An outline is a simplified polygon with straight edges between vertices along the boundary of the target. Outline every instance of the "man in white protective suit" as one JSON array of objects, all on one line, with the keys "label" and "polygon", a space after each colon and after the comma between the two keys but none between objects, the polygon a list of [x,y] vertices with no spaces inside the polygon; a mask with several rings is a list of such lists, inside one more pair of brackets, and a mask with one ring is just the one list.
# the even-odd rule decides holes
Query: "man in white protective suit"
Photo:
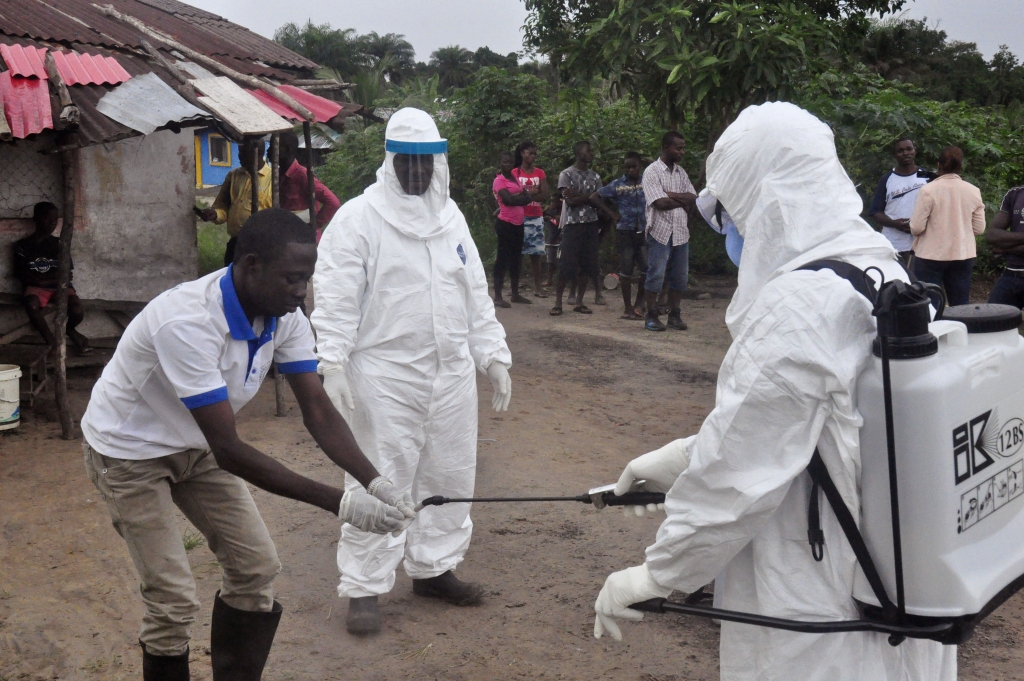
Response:
[{"label": "man in white protective suit", "polygon": [[[820,511],[825,539],[823,561],[815,562],[808,544],[808,507],[811,482],[806,470],[816,446],[849,509],[859,519],[860,416],[854,405],[856,378],[869,360],[876,327],[868,301],[832,271],[793,271],[820,258],[841,260],[861,268],[878,267],[887,280],[907,278],[890,243],[861,220],[862,202],[837,157],[831,129],[810,114],[787,102],[748,107],[720,137],[707,161],[707,188],[733,219],[744,241],[737,288],[725,318],[734,341],[720,366],[715,407],[696,434],[635,459],[625,468],[615,491],[621,494],[642,479],[646,490],[667,492],[665,518],[643,565],[610,574],[596,602],[595,636],[622,637],[615,619],[640,620],[643,614],[627,606],[679,590],[690,594],[716,578],[722,608],[784,618],[821,621],[859,618],[851,592],[857,560],[834,514],[826,504]],[[883,633],[803,634],[722,621],[720,670],[723,681],[950,681],[956,679],[956,647],[911,638],[892,648]]]},{"label": "man in white protective suit", "polygon": [[[498,411],[507,410],[511,395],[511,356],[501,324],[496,319],[481,260],[461,211],[449,197],[447,145],[428,113],[405,107],[392,115],[386,129],[386,157],[374,184],[341,208],[324,233],[314,276],[315,310],[310,317],[317,334],[317,350],[326,391],[345,417],[362,451],[402,493],[410,493],[416,502],[433,495],[472,497],[475,483],[478,407],[475,370],[487,373],[495,390],[491,405]],[[474,605],[482,599],[482,588],[456,579],[453,572],[468,549],[472,531],[469,503],[425,507],[399,537],[372,534],[344,524],[337,554],[340,573],[339,597],[350,597],[347,630],[359,635],[380,631],[378,596],[393,589],[397,565],[403,561],[416,595],[439,598],[456,605]]]}]

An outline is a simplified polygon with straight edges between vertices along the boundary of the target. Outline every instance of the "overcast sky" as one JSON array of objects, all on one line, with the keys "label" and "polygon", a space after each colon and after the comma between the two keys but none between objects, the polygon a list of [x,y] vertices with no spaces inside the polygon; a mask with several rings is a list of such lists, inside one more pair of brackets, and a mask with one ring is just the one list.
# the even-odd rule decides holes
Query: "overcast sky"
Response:
[{"label": "overcast sky", "polygon": [[[191,4],[212,11],[268,37],[281,25],[288,22],[304,23],[308,18],[317,23],[328,23],[337,28],[354,28],[361,33],[372,31],[403,34],[413,44],[419,60],[426,61],[431,53],[439,47],[457,44],[473,50],[485,45],[502,54],[522,50],[522,26],[526,13],[521,0],[320,0],[185,0]],[[908,17],[927,18],[930,25],[938,24],[953,39],[977,43],[983,54],[988,58],[1004,43],[1019,57],[1024,56],[1024,0],[912,0],[907,5]]]}]

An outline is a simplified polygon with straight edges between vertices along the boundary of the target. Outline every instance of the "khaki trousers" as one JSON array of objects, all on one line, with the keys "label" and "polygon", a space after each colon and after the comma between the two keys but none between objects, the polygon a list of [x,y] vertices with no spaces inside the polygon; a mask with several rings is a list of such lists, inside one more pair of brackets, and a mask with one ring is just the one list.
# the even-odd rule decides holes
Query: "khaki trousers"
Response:
[{"label": "khaki trousers", "polygon": [[200,606],[186,551],[172,508],[176,505],[205,538],[222,569],[221,597],[233,609],[270,612],[273,604],[273,581],[281,567],[272,539],[243,480],[219,468],[210,450],[189,450],[149,460],[127,460],[105,457],[85,442],[83,446],[86,471],[105,501],[115,529],[125,541],[140,578],[140,592],[146,609],[139,637],[149,653],[161,656],[178,655],[186,651]]}]

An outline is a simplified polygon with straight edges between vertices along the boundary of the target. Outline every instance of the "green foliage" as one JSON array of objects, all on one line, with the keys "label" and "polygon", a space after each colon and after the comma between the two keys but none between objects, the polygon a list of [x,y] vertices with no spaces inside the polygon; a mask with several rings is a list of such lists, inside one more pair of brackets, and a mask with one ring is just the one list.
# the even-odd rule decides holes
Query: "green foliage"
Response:
[{"label": "green foliage", "polygon": [[[965,155],[964,179],[981,188],[990,217],[996,211],[1006,190],[1020,183],[1024,175],[1024,149],[1021,120],[1006,109],[974,107],[964,102],[949,101],[941,102],[921,98],[915,88],[886,80],[863,71],[847,74],[831,71],[818,77],[802,92],[798,103],[831,124],[835,133],[837,152],[847,171],[856,184],[867,206],[879,178],[892,167],[891,147],[900,136],[911,136],[918,148],[917,164],[933,168],[942,149],[951,144],[962,147]],[[983,239],[979,239],[979,258],[975,267],[980,271],[993,274],[1001,265],[993,257]]]},{"label": "green foliage", "polygon": [[917,85],[925,98],[941,101],[965,101],[978,105],[1003,105],[1024,101],[1024,67],[1004,45],[987,63],[974,43],[948,41],[946,32],[928,26],[925,21],[897,17],[888,20],[872,22],[863,40],[854,49],[851,56],[871,70],[887,79]]},{"label": "green foliage", "polygon": [[364,189],[375,181],[376,172],[384,159],[384,125],[368,125],[364,130],[347,132],[343,135],[338,149],[328,155],[325,165],[317,169],[317,177],[328,186],[343,203],[361,194]]},{"label": "green foliage", "polygon": [[197,226],[197,242],[199,258],[199,276],[204,276],[223,267],[223,263],[228,237],[224,223],[219,225],[200,221]]}]

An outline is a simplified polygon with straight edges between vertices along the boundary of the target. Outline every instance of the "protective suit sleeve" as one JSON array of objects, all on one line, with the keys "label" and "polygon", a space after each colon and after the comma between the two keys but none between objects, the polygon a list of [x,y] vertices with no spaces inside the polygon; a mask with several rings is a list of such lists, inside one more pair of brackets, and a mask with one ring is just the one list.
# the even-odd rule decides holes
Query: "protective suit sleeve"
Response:
[{"label": "protective suit sleeve", "polygon": [[[666,495],[667,517],[659,529],[656,543],[647,549],[647,565],[655,582],[690,593],[714,579],[724,566],[758,534],[781,503],[794,479],[806,469],[829,416],[859,424],[860,419],[849,393],[866,358],[865,347],[875,333],[869,304],[847,283],[831,273],[795,272],[771,281],[757,299],[720,368],[715,407],[701,427],[691,451],[691,461]],[[841,490],[849,492],[860,462],[831,461],[823,450],[825,462]]]},{"label": "protective suit sleeve", "polygon": [[361,317],[361,304],[367,285],[367,262],[369,255],[369,246],[354,218],[361,211],[349,211],[351,201],[339,211],[325,232],[318,247],[318,257],[313,280],[315,308],[309,318],[316,332],[317,355],[322,368],[334,366],[344,367],[354,346]]},{"label": "protective suit sleeve", "polygon": [[488,293],[488,283],[479,253],[467,226],[463,226],[464,235],[463,240],[467,256],[466,266],[468,271],[471,290],[469,294],[469,315],[470,325],[468,340],[470,353],[479,371],[485,372],[493,361],[499,361],[510,369],[512,365],[512,357],[506,342],[504,328],[496,319],[493,302]]}]

